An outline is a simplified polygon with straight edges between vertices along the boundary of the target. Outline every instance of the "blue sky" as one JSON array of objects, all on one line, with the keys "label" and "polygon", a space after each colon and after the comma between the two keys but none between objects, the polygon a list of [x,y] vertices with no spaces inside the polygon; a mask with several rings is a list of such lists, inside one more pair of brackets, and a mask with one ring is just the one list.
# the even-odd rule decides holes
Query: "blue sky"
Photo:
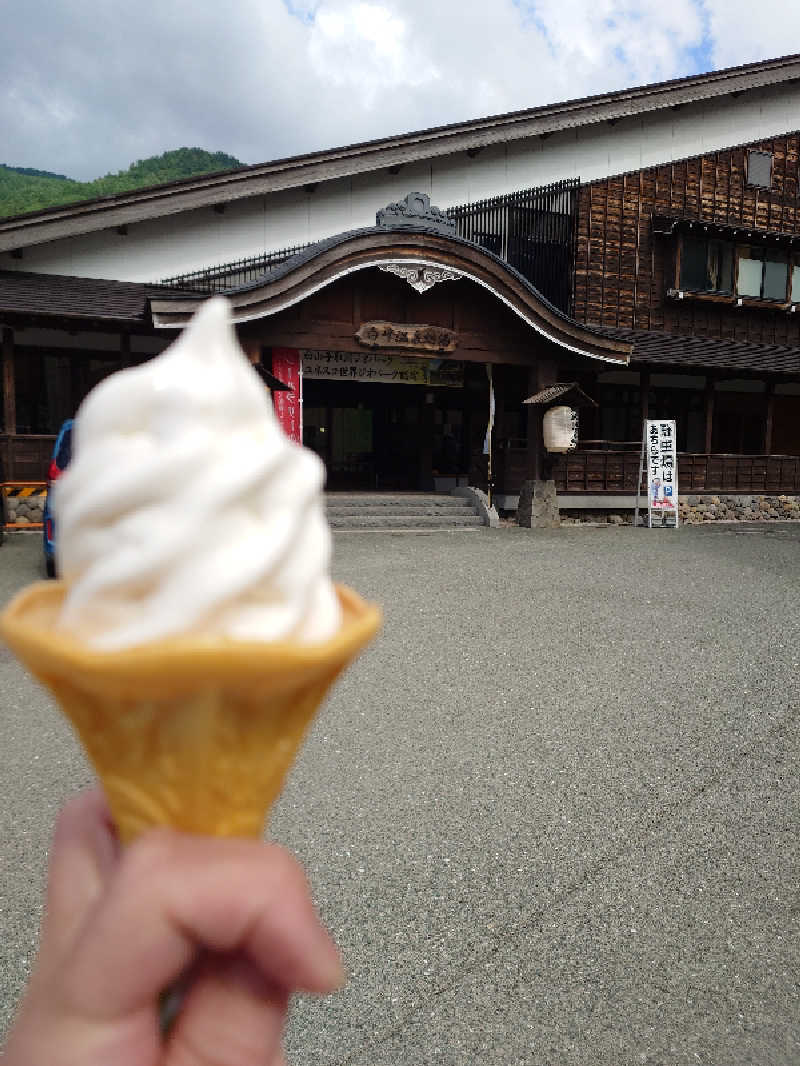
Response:
[{"label": "blue sky", "polygon": [[800,51],[800,2],[796,0],[587,0],[492,0],[491,4],[456,0],[227,0],[141,0],[135,5],[113,5],[103,0],[25,0],[0,36],[0,162],[55,170],[83,180],[127,167],[133,160],[185,145],[229,152],[247,163],[568,99]]}]

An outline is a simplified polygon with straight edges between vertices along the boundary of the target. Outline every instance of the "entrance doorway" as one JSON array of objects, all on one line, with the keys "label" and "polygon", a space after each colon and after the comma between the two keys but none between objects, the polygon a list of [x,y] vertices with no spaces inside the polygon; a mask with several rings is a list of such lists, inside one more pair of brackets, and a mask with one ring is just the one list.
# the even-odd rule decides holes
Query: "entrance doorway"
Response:
[{"label": "entrance doorway", "polygon": [[303,442],[321,457],[327,468],[327,488],[332,491],[433,491],[442,477],[454,477],[465,472],[467,461],[463,396],[463,388],[322,381],[312,379],[303,382]]}]

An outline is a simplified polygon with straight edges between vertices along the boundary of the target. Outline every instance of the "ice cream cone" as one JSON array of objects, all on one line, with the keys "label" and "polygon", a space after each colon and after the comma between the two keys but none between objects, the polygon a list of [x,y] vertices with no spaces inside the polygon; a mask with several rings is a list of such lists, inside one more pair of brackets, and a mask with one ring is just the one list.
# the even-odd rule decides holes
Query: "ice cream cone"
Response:
[{"label": "ice cream cone", "polygon": [[54,695],[76,730],[102,782],[122,841],[126,843],[148,828],[164,824],[185,832],[225,836],[258,836],[311,721],[334,679],[377,632],[381,613],[343,585],[336,588],[344,619],[336,636],[320,644],[238,642],[218,637],[186,637],[164,640],[116,652],[96,651],[55,627],[65,589],[60,582],[42,582],[25,588],[0,615],[0,634],[25,665]]}]

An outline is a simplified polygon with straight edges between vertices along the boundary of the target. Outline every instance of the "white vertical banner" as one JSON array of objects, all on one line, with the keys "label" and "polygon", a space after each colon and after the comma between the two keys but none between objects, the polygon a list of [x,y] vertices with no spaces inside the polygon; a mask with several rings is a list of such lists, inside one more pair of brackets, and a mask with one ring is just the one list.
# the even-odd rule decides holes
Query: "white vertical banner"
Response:
[{"label": "white vertical banner", "polygon": [[646,420],[645,425],[644,453],[646,462],[648,501],[648,527],[678,527],[678,477],[676,435],[676,424],[674,420]]},{"label": "white vertical banner", "polygon": [[495,417],[495,395],[493,385],[492,364],[487,364],[486,369],[489,385],[489,408],[487,426],[483,449],[483,455],[491,455],[492,436]]},{"label": "white vertical banner", "polygon": [[489,409],[486,434],[484,444],[483,453],[488,457],[487,468],[487,494],[489,505],[492,506],[493,484],[492,457],[492,440],[495,417],[495,394],[493,385],[492,364],[486,364],[486,369],[489,385]]}]

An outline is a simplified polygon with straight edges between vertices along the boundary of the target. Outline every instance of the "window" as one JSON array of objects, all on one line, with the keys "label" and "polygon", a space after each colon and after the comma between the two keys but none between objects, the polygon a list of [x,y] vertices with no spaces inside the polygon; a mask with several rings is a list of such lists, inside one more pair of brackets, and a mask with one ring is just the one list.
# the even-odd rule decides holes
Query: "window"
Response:
[{"label": "window", "polygon": [[768,189],[771,187],[772,158],[771,152],[749,151],[747,158],[747,185]]},{"label": "window", "polygon": [[776,242],[754,245],[735,245],[732,240],[716,237],[700,237],[688,234],[681,237],[677,268],[679,292],[696,294],[699,298],[732,296],[770,303],[800,303],[800,252],[792,252],[774,246]]},{"label": "window", "polygon": [[738,270],[736,291],[738,296],[783,302],[787,300],[788,268],[788,258],[785,252],[755,247],[742,246],[738,248]]},{"label": "window", "polygon": [[680,277],[680,286],[681,290],[729,293],[733,291],[733,246],[729,243],[714,239],[700,239],[687,236],[684,240],[681,256]]}]

